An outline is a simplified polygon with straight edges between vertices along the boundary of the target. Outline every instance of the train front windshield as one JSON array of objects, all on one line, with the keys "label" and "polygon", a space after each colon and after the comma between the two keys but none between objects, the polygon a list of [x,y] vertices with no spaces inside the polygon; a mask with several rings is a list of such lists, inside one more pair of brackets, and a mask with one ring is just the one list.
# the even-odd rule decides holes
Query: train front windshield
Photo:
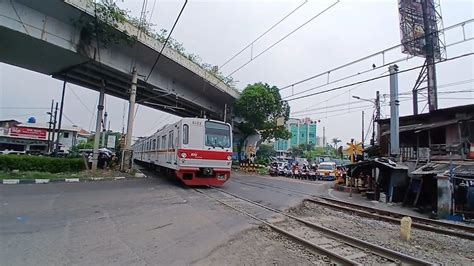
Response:
[{"label": "train front windshield", "polygon": [[209,121],[205,121],[205,142],[206,146],[214,147],[229,148],[231,147],[231,134],[229,125],[221,123]]}]

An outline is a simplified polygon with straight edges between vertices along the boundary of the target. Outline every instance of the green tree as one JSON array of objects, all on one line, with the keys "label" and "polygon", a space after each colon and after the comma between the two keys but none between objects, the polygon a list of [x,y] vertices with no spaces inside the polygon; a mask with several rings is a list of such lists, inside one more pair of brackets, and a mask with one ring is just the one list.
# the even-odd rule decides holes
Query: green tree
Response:
[{"label": "green tree", "polygon": [[259,133],[262,137],[262,141],[268,140],[274,138],[288,139],[291,137],[291,133],[283,125],[278,127],[276,120],[280,117],[284,117],[285,122],[289,119],[290,107],[286,101],[282,101],[278,88],[275,86],[271,86],[265,83],[254,83],[256,84],[249,85],[244,89],[240,97],[235,104],[235,111],[237,116],[241,117],[244,121],[235,125],[243,135],[238,146],[239,160],[241,151],[247,137],[255,133]]},{"label": "green tree", "polygon": [[268,158],[272,157],[276,155],[276,152],[273,146],[274,145],[265,144],[261,144],[258,149],[256,154],[257,158],[261,157],[264,158]]},{"label": "green tree", "polygon": [[341,140],[337,138],[332,138],[332,143],[334,144],[334,148],[337,149],[338,146],[337,145],[340,141],[341,143]]},{"label": "green tree", "polygon": [[290,157],[294,157],[292,158],[299,157],[303,157],[305,152],[305,150],[301,147],[303,146],[298,146],[296,147],[292,147],[288,150],[289,152]]}]

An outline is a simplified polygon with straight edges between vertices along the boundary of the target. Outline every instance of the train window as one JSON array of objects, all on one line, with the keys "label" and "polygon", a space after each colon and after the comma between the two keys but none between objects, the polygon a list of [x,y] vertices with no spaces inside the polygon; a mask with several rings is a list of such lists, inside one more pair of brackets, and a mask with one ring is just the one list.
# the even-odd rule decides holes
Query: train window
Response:
[{"label": "train window", "polygon": [[169,132],[169,139],[168,148],[171,149],[173,148],[173,132]]},{"label": "train window", "polygon": [[225,148],[230,148],[231,145],[230,128],[227,124],[210,121],[206,121],[205,124],[205,142],[206,146],[218,147]]},{"label": "train window", "polygon": [[156,148],[156,139],[153,139],[152,149],[155,150]]},{"label": "train window", "polygon": [[183,127],[183,144],[188,144],[189,142],[189,126],[186,124],[184,124]]},{"label": "train window", "polygon": [[165,149],[166,149],[166,136],[162,136],[162,148]]}]

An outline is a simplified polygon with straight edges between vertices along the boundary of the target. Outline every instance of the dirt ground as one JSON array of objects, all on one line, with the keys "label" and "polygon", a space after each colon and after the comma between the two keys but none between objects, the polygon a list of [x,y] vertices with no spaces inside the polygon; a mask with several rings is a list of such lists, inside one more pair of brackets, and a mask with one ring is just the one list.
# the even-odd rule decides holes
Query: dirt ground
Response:
[{"label": "dirt ground", "polygon": [[329,264],[329,260],[325,257],[308,251],[302,246],[293,242],[282,236],[274,232],[266,226],[258,226],[260,227],[250,229],[239,234],[235,238],[224,245],[214,250],[204,258],[195,262],[194,265],[308,265],[312,264],[319,265]]}]

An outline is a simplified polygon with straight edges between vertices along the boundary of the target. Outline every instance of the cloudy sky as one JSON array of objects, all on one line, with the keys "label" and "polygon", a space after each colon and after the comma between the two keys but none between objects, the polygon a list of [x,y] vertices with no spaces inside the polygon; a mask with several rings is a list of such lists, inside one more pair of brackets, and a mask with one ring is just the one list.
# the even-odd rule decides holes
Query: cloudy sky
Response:
[{"label": "cloudy sky", "polygon": [[[241,90],[248,84],[261,81],[281,87],[329,70],[400,43],[399,20],[396,0],[341,0],[338,4],[297,31],[254,60],[245,67],[233,74],[234,79],[238,80],[237,87]],[[182,43],[188,52],[199,55],[204,62],[219,66],[304,1],[283,1],[218,0],[212,1],[189,1],[187,6],[172,36]],[[318,135],[322,135],[322,127],[325,127],[328,138],[337,137],[345,142],[352,138],[361,140],[361,111],[365,111],[366,126],[372,117],[373,108],[370,103],[352,99],[354,95],[369,99],[374,98],[377,90],[383,95],[389,93],[389,78],[383,78],[376,81],[290,102],[294,118],[308,117],[320,121]],[[15,119],[24,121],[32,115],[40,122],[45,122],[48,118],[46,114],[52,99],[59,100],[63,83],[48,76],[0,63],[0,119]],[[474,56],[437,64],[440,108],[474,103]],[[389,69],[381,68],[337,82],[335,80],[356,74],[383,64],[383,59],[381,55],[333,72],[329,75],[312,80],[282,91],[282,95],[291,99],[291,95],[319,86],[307,93],[315,92],[386,74]],[[93,129],[98,93],[72,84],[67,90],[65,102],[65,123],[77,125],[89,130]],[[332,4],[337,1],[314,0],[306,3],[281,24],[253,45],[253,55],[258,54],[290,32]],[[148,0],[147,14],[157,30],[161,28],[170,29],[184,1]],[[141,106],[135,124],[134,137],[150,134],[163,124],[177,120],[175,116]],[[444,27],[474,18],[474,5],[472,0],[441,0]],[[124,107],[128,108],[123,100],[108,96],[106,100],[106,107],[111,123],[111,129],[121,131]],[[474,51],[474,40],[447,47],[447,57],[451,58]],[[399,75],[399,92],[411,91],[419,71],[411,71]],[[249,60],[251,51],[247,50],[220,70],[227,75]],[[132,15],[139,16],[143,0],[125,0],[118,2],[120,6],[129,10]],[[451,44],[463,40],[462,28],[455,28],[445,34],[446,43]],[[413,112],[409,95],[401,95],[400,115],[408,115]],[[416,58],[396,63],[401,70],[421,65],[424,59]],[[385,63],[406,57],[400,48],[385,53]],[[466,39],[474,36],[474,22],[465,26]],[[389,116],[388,99],[383,99],[382,117]],[[420,110],[424,108],[426,101],[419,104]],[[321,88],[329,79],[330,84]]]}]

